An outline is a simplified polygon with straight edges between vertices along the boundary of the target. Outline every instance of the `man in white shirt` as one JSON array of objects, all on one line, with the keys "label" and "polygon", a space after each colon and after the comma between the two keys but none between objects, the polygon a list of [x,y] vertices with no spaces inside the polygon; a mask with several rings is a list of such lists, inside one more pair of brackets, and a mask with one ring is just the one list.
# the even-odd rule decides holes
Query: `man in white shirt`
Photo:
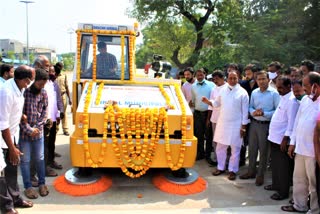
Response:
[{"label": "man in white shirt", "polygon": [[[13,78],[14,76],[14,67],[12,65],[6,64],[2,64],[0,67],[1,76],[0,77],[0,87],[9,79]],[[3,171],[6,165],[4,160],[2,148],[1,147],[0,150],[0,174]],[[4,143],[2,138],[0,135],[0,148],[1,146],[1,144]]]},{"label": "man in white shirt", "polygon": [[[188,104],[190,104],[191,99],[192,101],[192,96],[191,91],[192,85],[195,81],[194,75],[194,71],[192,67],[186,67],[188,68],[184,69],[184,76],[186,80],[185,84],[184,82],[181,89]],[[193,113],[194,107],[190,106],[190,107]]]},{"label": "man in white shirt", "polygon": [[16,70],[13,78],[5,82],[3,86],[0,89],[0,107],[1,111],[0,118],[0,128],[5,145],[2,144],[6,163],[6,167],[4,170],[4,177],[0,177],[0,204],[1,212],[6,213],[18,213],[14,208],[21,207],[27,208],[33,206],[32,202],[23,200],[20,194],[19,188],[17,180],[18,172],[17,167],[20,162],[20,155],[23,155],[16,146],[18,142],[17,136],[19,136],[19,126],[22,116],[24,101],[23,93],[25,88],[29,85],[33,76],[31,67],[25,66],[19,66]]},{"label": "man in white shirt", "polygon": [[288,198],[289,194],[289,190],[292,177],[293,167],[293,160],[288,156],[287,151],[287,147],[289,146],[290,136],[291,135],[295,119],[299,106],[299,104],[291,91],[291,82],[289,78],[284,76],[279,76],[276,83],[277,89],[280,95],[280,101],[278,106],[273,115],[270,123],[269,130],[268,140],[271,146],[272,176],[272,184],[264,187],[265,190],[274,191],[278,191],[272,195],[270,199],[277,200],[282,200]]},{"label": "man in white shirt", "polygon": [[[212,75],[212,81],[215,83],[217,87],[214,88],[211,92],[209,100],[212,102],[217,98],[219,97],[222,89],[228,86],[227,85],[226,83],[225,85],[224,74],[222,71],[218,70],[215,70]],[[210,120],[212,124],[212,128],[213,138],[214,136],[215,130],[217,121],[219,116],[220,108],[220,107],[215,108],[211,105],[209,103],[208,110],[212,111],[211,115]],[[216,142],[213,141],[212,144],[214,156],[212,165],[215,166],[217,165],[216,154]]]},{"label": "man in white shirt", "polygon": [[268,74],[270,81],[269,85],[275,89],[277,89],[276,84],[277,77],[281,74],[281,70],[282,66],[281,66],[280,62],[275,61],[271,63],[268,66]]},{"label": "man in white shirt", "polygon": [[249,121],[248,117],[249,99],[248,94],[238,83],[238,74],[234,71],[228,72],[228,85],[221,90],[219,97],[212,102],[209,101],[206,97],[202,97],[202,101],[214,107],[220,107],[220,111],[218,119],[214,137],[214,141],[217,142],[216,153],[217,154],[218,166],[216,170],[212,174],[215,176],[222,174],[225,170],[225,165],[227,154],[227,150],[230,145],[231,149],[231,155],[228,168],[229,172],[228,180],[235,180],[239,167],[240,153],[241,147],[246,130],[246,126]]},{"label": "man in white shirt", "polygon": [[303,97],[299,108],[291,137],[290,145],[288,151],[289,156],[293,158],[295,152],[295,162],[293,178],[293,198],[294,204],[289,206],[283,206],[280,208],[284,211],[293,212],[293,211],[300,212],[308,212],[308,193],[310,196],[310,209],[308,213],[319,214],[320,210],[319,211],[318,197],[316,189],[316,176],[315,172],[316,166],[315,152],[313,143],[314,131],[316,124],[317,115],[320,113],[320,74],[314,72],[310,72],[303,79],[304,90],[308,96]]}]

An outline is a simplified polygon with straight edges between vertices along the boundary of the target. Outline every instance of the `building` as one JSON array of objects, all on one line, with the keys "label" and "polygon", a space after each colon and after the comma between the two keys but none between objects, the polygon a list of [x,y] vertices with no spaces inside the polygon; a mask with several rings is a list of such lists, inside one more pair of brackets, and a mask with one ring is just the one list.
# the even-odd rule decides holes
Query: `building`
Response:
[{"label": "building", "polygon": [[[22,43],[16,40],[8,39],[0,39],[0,54],[4,57],[8,57],[8,53],[14,53],[15,59],[19,59],[22,60],[27,58],[27,46]],[[55,50],[49,49],[50,48],[36,47],[29,47],[29,54],[34,56],[32,57],[35,58],[39,55],[46,55],[51,62],[56,62],[57,60],[57,56]]]}]

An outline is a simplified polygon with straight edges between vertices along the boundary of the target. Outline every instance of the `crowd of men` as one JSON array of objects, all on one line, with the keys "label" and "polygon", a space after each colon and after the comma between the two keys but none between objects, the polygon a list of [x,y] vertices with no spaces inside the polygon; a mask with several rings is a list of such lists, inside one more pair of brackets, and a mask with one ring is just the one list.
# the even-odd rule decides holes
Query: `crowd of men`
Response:
[{"label": "crowd of men", "polygon": [[[248,146],[249,167],[247,172],[239,176],[240,179],[255,179],[256,186],[263,186],[267,166],[271,165],[272,175],[272,183],[263,187],[266,191],[274,191],[270,198],[274,200],[283,200],[289,198],[289,189],[293,186],[291,205],[281,207],[282,211],[297,212],[319,213],[319,200],[318,196],[320,183],[320,145],[319,141],[320,121],[320,74],[314,71],[314,64],[309,60],[304,60],[299,67],[290,67],[287,72],[282,72],[280,62],[272,62],[265,71],[252,64],[247,65],[244,69],[243,75],[237,64],[229,64],[224,71],[216,70],[209,75],[207,69],[199,69],[194,72],[193,68],[185,68],[184,75],[186,81],[182,86],[182,91],[193,112],[194,118],[194,133],[198,140],[196,160],[206,159],[209,165],[217,166],[212,175],[217,176],[228,172],[228,180],[235,180],[240,166],[245,165]],[[56,162],[55,157],[61,156],[55,150],[55,142],[60,120],[64,121],[62,129],[65,135],[69,135],[65,115],[68,97],[71,105],[70,96],[66,76],[61,74],[62,64],[51,65],[47,57],[39,56],[32,67],[24,65],[14,69],[11,65],[1,64],[0,91],[0,108],[2,112],[0,116],[1,143],[0,162],[0,204],[1,212],[7,214],[18,213],[16,208],[25,208],[32,207],[33,203],[22,198],[17,182],[18,166],[20,166],[25,196],[30,199],[47,196],[49,191],[46,185],[46,176],[57,176],[55,169],[62,169],[61,165]]]},{"label": "crowd of men", "polygon": [[[191,67],[184,69],[184,77],[186,81],[182,86],[182,90],[193,112],[194,118],[194,134],[198,139],[197,160],[205,159],[211,165],[217,167],[211,174],[217,176],[228,172],[228,180],[235,180],[240,166],[245,164],[248,146],[248,160],[249,164],[247,172],[239,176],[240,179],[255,179],[256,186],[263,186],[267,166],[271,166],[272,176],[272,183],[263,187],[268,191],[274,191],[270,198],[274,200],[281,200],[288,199],[290,187],[293,186],[293,199],[289,200],[290,205],[282,206],[281,210],[289,212],[304,212],[319,214],[319,197],[320,175],[319,171],[320,161],[320,146],[319,142],[320,120],[320,74],[314,71],[314,63],[309,60],[304,60],[299,67],[291,67],[283,73],[281,63],[274,61],[267,66],[267,71],[259,69],[257,65],[249,64],[241,72],[237,64],[229,64],[224,71],[216,70],[211,74],[202,68],[195,71]],[[259,161],[256,160],[259,153]]]},{"label": "crowd of men", "polygon": [[61,155],[55,152],[55,143],[57,131],[61,120],[63,121],[63,133],[69,136],[66,120],[64,121],[67,102],[66,96],[70,97],[66,76],[61,74],[64,65],[61,62],[51,66],[48,57],[41,55],[36,58],[32,67],[25,65],[20,66],[15,69],[11,65],[3,64],[0,67],[1,72],[0,83],[0,108],[2,112],[0,115],[0,128],[1,132],[0,139],[0,204],[1,213],[10,214],[18,213],[17,208],[28,208],[33,206],[33,202],[28,200],[24,200],[20,192],[17,180],[18,176],[18,166],[20,166],[24,189],[24,195],[30,199],[36,199],[40,196],[44,197],[48,195],[49,191],[46,185],[46,177],[53,177],[58,175],[55,169],[62,169],[62,166],[55,161],[55,157],[60,157]]}]

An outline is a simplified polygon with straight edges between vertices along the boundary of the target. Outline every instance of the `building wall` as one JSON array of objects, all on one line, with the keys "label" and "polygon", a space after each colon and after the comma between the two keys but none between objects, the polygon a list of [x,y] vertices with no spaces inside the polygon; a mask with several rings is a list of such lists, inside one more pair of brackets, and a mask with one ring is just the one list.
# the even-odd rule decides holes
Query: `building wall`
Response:
[{"label": "building wall", "polygon": [[[24,58],[26,58],[27,53],[26,55],[27,50],[26,46],[22,45],[24,44],[16,40],[6,39],[0,39],[0,54],[3,54],[1,55],[6,56],[9,50],[15,53],[16,55],[19,54],[23,53],[24,54]],[[54,62],[58,59],[57,58],[55,50],[50,49],[41,47],[29,47],[29,53],[34,55],[36,57],[35,58],[39,55],[43,55],[47,56],[50,61]]]}]

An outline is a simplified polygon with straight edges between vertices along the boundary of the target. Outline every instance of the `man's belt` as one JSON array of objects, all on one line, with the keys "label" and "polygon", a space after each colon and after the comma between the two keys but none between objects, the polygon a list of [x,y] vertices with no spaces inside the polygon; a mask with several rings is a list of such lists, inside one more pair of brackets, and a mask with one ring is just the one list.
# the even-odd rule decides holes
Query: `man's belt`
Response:
[{"label": "man's belt", "polygon": [[254,118],[251,119],[257,123],[262,124],[270,124],[270,121],[263,121],[257,120]]}]

